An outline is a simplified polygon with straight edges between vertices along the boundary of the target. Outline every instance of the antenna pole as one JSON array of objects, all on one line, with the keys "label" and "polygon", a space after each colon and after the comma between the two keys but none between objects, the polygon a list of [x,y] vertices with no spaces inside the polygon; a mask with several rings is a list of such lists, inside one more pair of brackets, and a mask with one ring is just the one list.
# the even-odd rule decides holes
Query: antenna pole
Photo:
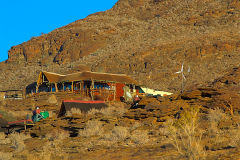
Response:
[{"label": "antenna pole", "polygon": [[183,85],[184,81],[184,76],[182,71],[182,82],[181,89],[182,87],[181,92],[182,93],[183,93],[184,87],[184,83]]}]

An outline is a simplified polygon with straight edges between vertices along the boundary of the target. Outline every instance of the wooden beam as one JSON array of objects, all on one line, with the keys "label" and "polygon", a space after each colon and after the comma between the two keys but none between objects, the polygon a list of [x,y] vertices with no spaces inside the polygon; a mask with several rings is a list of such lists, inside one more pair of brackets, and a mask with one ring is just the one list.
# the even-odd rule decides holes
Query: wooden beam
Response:
[{"label": "wooden beam", "polygon": [[90,81],[92,82],[91,85],[91,97],[93,101],[94,99],[94,95],[93,91],[94,87],[94,80]]},{"label": "wooden beam", "polygon": [[114,101],[116,101],[116,83],[114,83]]},{"label": "wooden beam", "polygon": [[55,84],[56,92],[58,92],[58,87],[56,82]]},{"label": "wooden beam", "polygon": [[27,123],[26,125],[26,121],[24,121],[24,126],[25,132],[27,128],[26,127]]},{"label": "wooden beam", "polygon": [[74,91],[74,85],[73,87],[74,82],[72,82],[72,94]]},{"label": "wooden beam", "polygon": [[26,97],[26,87],[24,87],[24,89],[22,91],[23,99],[27,98]]},{"label": "wooden beam", "polygon": [[39,87],[37,84],[36,89],[36,93],[38,93]]},{"label": "wooden beam", "polygon": [[80,90],[80,94],[82,98],[84,92],[83,91],[83,85],[81,80],[79,84],[80,86],[79,85]]}]

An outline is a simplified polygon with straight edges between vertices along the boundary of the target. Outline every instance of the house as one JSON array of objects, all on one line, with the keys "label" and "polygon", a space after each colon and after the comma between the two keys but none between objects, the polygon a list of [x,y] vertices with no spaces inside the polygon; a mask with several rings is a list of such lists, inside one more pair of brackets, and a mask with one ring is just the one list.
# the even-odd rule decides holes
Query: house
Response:
[{"label": "house", "polygon": [[80,72],[64,75],[51,72],[41,71],[38,77],[37,83],[27,89],[27,93],[31,93],[33,92],[37,93],[44,92],[67,92],[78,93],[84,96],[91,97],[92,100],[98,97],[106,101],[118,100],[117,101],[129,99],[129,95],[133,95],[138,94],[139,90],[137,88],[138,82],[128,76],[124,74],[112,74],[108,73],[92,72],[88,71]]}]

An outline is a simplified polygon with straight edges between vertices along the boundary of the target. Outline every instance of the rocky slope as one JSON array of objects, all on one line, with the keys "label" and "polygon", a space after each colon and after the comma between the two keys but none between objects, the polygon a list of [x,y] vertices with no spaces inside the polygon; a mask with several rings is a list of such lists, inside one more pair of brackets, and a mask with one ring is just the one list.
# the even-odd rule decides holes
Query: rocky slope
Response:
[{"label": "rocky slope", "polygon": [[141,83],[149,87],[170,91],[179,91],[181,84],[179,75],[174,73],[180,69],[181,65],[184,62],[185,69],[191,68],[191,72],[186,74],[187,79],[186,84],[187,89],[196,86],[200,86],[210,82],[219,77],[227,70],[239,65],[240,35],[239,31],[240,27],[240,2],[237,0],[178,0],[174,1],[166,0],[119,0],[113,8],[105,12],[96,13],[82,20],[77,21],[46,34],[33,38],[27,42],[13,47],[9,51],[9,58],[5,63],[1,63],[0,89],[19,88],[23,87],[36,79],[38,72],[42,69],[61,73],[76,67],[80,64],[85,64],[94,71],[129,74]]}]

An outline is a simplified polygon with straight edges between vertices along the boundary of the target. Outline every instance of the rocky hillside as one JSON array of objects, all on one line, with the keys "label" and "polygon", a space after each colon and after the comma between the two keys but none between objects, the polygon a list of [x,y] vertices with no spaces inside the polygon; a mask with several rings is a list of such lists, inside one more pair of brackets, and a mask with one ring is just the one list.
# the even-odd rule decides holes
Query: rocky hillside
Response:
[{"label": "rocky hillside", "polygon": [[77,21],[46,34],[33,38],[27,42],[13,47],[9,51],[9,59],[5,62],[0,64],[1,71],[0,84],[0,89],[20,88],[32,82],[36,79],[38,72],[42,69],[61,73],[78,67],[79,64],[87,65],[93,71],[129,74],[141,83],[149,87],[170,91],[179,91],[181,86],[180,76],[174,72],[179,71],[183,62],[186,70],[190,68],[192,72],[186,74],[187,79],[186,84],[187,88],[204,85],[223,75],[226,70],[239,66],[240,54],[240,25],[239,21],[240,17],[240,2],[237,0],[180,0],[173,1],[169,0],[119,0],[113,8],[105,12],[93,14],[82,20]]}]

